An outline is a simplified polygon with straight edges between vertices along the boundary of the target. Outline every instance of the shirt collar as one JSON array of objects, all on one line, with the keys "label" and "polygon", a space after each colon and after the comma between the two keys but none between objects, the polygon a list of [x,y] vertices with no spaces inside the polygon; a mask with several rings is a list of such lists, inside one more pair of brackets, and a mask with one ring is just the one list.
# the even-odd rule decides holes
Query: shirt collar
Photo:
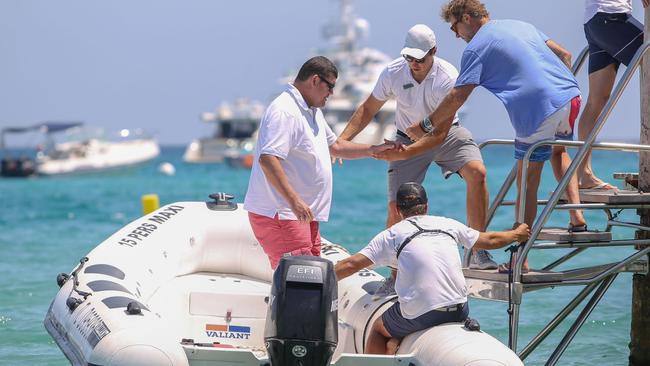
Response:
[{"label": "shirt collar", "polygon": [[430,79],[435,78],[435,77],[437,73],[437,63],[436,58],[437,57],[433,56],[433,60],[431,68],[429,71],[429,72],[425,78],[426,79]]},{"label": "shirt collar", "polygon": [[313,111],[313,109],[308,106],[302,95],[298,89],[292,84],[288,82],[286,91],[293,97],[299,107],[306,111],[314,112]]}]

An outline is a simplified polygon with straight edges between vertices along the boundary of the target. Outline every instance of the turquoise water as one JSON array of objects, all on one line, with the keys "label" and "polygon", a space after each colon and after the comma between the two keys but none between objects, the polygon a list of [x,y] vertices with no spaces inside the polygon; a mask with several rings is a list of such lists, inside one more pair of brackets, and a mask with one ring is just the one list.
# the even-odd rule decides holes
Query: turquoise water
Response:
[{"label": "turquoise water", "polygon": [[[111,234],[141,215],[140,196],[149,193],[158,193],[162,204],[183,201],[206,200],[209,193],[220,191],[230,192],[241,202],[247,187],[249,171],[229,168],[224,165],[189,165],[181,162],[182,148],[164,148],[161,155],[155,162],[127,172],[100,175],[23,179],[0,179],[0,365],[64,365],[68,362],[46,332],[42,324],[45,313],[57,290],[56,275],[61,272],[69,272],[85,254]],[[323,236],[355,252],[384,227],[385,217],[386,163],[372,160],[348,161],[334,168],[334,196],[330,221],[322,225]],[[630,323],[631,275],[621,273],[560,360],[560,365],[583,365],[588,364],[627,365]],[[556,288],[526,295],[522,306],[519,344],[521,348],[577,293],[580,288]],[[433,167],[429,172],[426,183],[432,213],[465,221],[465,186],[459,178],[442,179],[437,168]],[[472,315],[480,320],[482,328],[502,341],[507,342],[507,304],[472,300]],[[495,194],[513,164],[511,147],[492,147],[487,149],[486,162],[491,195]],[[595,164],[601,176],[609,178],[614,171],[638,171],[638,156],[630,153],[595,153]],[[539,365],[547,358],[570,325],[564,323],[526,360],[526,364]],[[625,256],[629,249],[594,250],[590,255],[577,259],[576,263],[602,263]],[[499,209],[490,229],[503,229],[511,226],[513,219],[512,207]],[[531,255],[533,268],[561,255],[539,250]],[[547,195],[554,187],[551,169],[547,166],[539,197]],[[164,176],[156,170],[162,161],[172,162],[177,169],[176,176]],[[590,227],[604,229],[604,213],[588,212]],[[560,212],[552,218],[550,224],[565,226],[568,220],[566,213]],[[498,249],[493,253],[499,261],[506,261],[506,253]],[[629,221],[638,221],[632,212],[623,217]],[[624,233],[620,228],[614,236],[620,238]]]}]

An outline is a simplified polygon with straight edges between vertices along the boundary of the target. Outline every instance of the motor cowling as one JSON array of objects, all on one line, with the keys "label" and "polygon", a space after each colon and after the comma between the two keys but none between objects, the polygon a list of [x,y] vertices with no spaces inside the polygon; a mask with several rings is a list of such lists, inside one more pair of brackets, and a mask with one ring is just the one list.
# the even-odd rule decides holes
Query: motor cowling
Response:
[{"label": "motor cowling", "polygon": [[337,283],[332,262],[318,257],[305,256],[282,257],[274,274],[266,321],[265,342],[271,365],[276,366],[321,366],[328,365],[336,347],[338,339],[338,306]]}]

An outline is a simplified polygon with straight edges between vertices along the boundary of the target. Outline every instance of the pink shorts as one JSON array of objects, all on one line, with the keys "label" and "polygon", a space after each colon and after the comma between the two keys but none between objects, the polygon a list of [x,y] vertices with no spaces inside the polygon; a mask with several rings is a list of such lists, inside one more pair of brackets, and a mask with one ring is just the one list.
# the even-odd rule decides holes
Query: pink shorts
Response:
[{"label": "pink shorts", "polygon": [[319,230],[319,222],[304,223],[296,220],[280,220],[277,214],[272,218],[249,212],[249,220],[254,234],[256,238],[260,243],[268,257],[272,268],[275,269],[283,256],[290,256],[307,255],[320,256],[321,242]]}]

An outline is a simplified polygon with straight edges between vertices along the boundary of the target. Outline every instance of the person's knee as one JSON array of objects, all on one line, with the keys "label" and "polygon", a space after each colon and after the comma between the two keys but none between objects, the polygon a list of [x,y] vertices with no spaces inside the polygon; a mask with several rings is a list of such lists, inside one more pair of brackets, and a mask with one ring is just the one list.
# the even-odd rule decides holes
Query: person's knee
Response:
[{"label": "person's knee", "polygon": [[464,179],[469,183],[476,184],[482,184],[486,182],[487,174],[486,168],[482,162],[474,161],[469,163],[464,166],[462,174]]},{"label": "person's knee", "polygon": [[553,147],[551,151],[551,159],[555,158],[562,157],[562,155],[566,154],[567,152],[564,146],[553,146]]},{"label": "person's knee", "polygon": [[598,111],[602,109],[605,105],[609,99],[611,95],[611,90],[604,90],[607,88],[596,88],[594,89],[590,89],[590,91],[585,109],[589,109],[593,111]]},{"label": "person's knee", "polygon": [[372,330],[383,337],[387,338],[391,338],[392,337],[386,328],[385,328],[382,317],[380,315],[374,322],[372,328]]}]

